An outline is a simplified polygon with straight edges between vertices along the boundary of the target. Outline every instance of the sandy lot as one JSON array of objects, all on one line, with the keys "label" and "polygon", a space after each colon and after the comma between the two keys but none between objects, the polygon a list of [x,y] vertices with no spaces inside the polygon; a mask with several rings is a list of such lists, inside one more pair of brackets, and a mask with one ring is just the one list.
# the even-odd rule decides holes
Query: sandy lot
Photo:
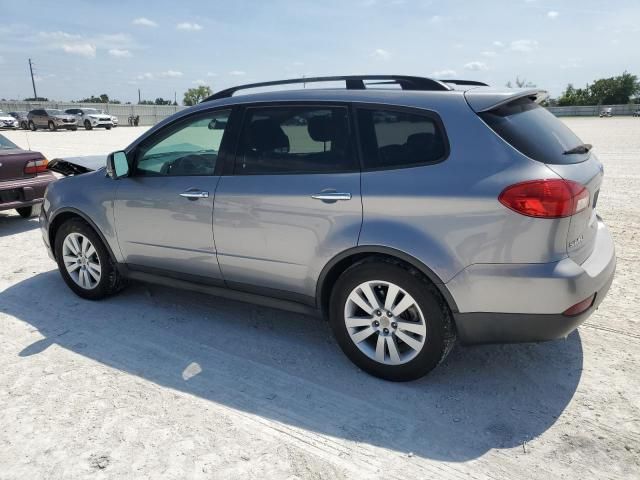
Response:
[{"label": "sandy lot", "polygon": [[[359,371],[341,353],[323,322],[302,316],[201,295],[136,284],[117,296],[99,303],[79,300],[63,283],[43,247],[36,220],[25,221],[10,213],[0,214],[0,479],[143,478],[315,478],[454,479],[513,478],[628,479],[640,477],[640,118],[577,118],[565,120],[585,141],[593,144],[605,167],[605,181],[599,198],[599,211],[615,235],[619,261],[616,279],[600,310],[567,339],[541,344],[456,348],[444,364],[424,380],[405,384],[384,383]],[[120,127],[114,131],[10,133],[6,135],[21,145],[39,149],[49,156],[107,153],[124,146],[143,130]]]}]

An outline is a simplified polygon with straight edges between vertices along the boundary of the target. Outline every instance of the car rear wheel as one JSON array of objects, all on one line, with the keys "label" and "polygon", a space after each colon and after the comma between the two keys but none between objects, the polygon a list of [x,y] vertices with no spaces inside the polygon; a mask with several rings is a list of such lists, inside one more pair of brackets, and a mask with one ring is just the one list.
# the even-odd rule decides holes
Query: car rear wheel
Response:
[{"label": "car rear wheel", "polygon": [[59,270],[65,282],[76,294],[85,299],[96,300],[103,298],[116,292],[122,288],[124,281],[117,269],[115,264],[101,238],[87,223],[80,219],[72,219],[64,223],[57,232],[55,239],[55,252]]},{"label": "car rear wheel", "polygon": [[92,130],[93,127],[92,126],[90,122],[91,121],[85,120],[84,125],[85,129],[88,130]]},{"label": "car rear wheel", "polygon": [[49,131],[56,131],[57,129],[55,123],[53,121],[49,121],[48,123],[48,127]]},{"label": "car rear wheel", "polygon": [[28,122],[23,121],[21,122],[20,123],[20,128],[25,130],[29,128],[28,124],[26,123]]},{"label": "car rear wheel", "polygon": [[35,131],[36,131],[37,128],[34,122],[33,121],[29,121],[28,126],[30,130]]},{"label": "car rear wheel", "polygon": [[34,206],[27,206],[29,207],[25,207],[17,208],[16,210],[19,215],[24,218],[28,218],[32,217],[34,208],[32,207]]},{"label": "car rear wheel", "polygon": [[407,381],[422,377],[434,368],[444,359],[455,343],[455,332],[449,310],[437,289],[418,271],[384,259],[371,259],[354,264],[343,273],[334,286],[330,303],[330,323],[335,336],[344,353],[358,366],[374,376],[393,381]]}]

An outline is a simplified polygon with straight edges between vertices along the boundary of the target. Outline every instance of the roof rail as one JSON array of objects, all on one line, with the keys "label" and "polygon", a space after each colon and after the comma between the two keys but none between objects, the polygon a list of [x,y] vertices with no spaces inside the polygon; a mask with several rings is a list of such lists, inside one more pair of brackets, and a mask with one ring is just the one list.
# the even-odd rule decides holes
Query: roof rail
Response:
[{"label": "roof rail", "polygon": [[454,84],[454,85],[469,86],[489,86],[488,84],[483,82],[471,80],[451,79],[441,79],[440,82]]},{"label": "roof rail", "polygon": [[361,90],[366,88],[365,80],[380,80],[398,84],[404,90],[418,90],[447,91],[452,89],[442,81],[423,77],[394,75],[354,75],[352,76],[337,76],[317,77],[299,78],[240,85],[222,90],[204,99],[203,102],[215,100],[230,97],[236,92],[240,90],[263,87],[293,84],[338,81],[345,81],[347,89]]}]

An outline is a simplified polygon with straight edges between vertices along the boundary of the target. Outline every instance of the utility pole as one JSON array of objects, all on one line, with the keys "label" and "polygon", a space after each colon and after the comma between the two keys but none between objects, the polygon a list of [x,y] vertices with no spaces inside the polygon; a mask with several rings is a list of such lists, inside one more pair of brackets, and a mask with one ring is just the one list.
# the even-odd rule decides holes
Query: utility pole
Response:
[{"label": "utility pole", "polygon": [[174,105],[177,105],[177,93],[178,92],[174,91]]},{"label": "utility pole", "polygon": [[138,90],[138,104],[140,104],[141,100],[141,93],[139,88]]},{"label": "utility pole", "polygon": [[37,100],[38,96],[37,95],[36,89],[33,72],[32,63],[31,59],[29,58],[28,60],[31,78],[33,89],[34,96],[34,100]]}]

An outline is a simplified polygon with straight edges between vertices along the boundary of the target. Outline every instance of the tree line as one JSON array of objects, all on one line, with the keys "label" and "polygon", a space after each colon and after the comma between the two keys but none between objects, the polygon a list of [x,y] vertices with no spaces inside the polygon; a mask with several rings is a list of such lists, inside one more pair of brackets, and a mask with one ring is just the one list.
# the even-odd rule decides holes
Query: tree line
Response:
[{"label": "tree line", "polygon": [[[640,105],[640,82],[637,76],[625,71],[621,75],[598,79],[582,88],[575,88],[572,84],[568,84],[566,88],[558,98],[549,98],[543,105],[548,106],[581,106],[610,105],[634,103]],[[184,93],[183,104],[187,106],[195,105],[212,94],[212,89],[208,86],[191,87]],[[100,103],[121,104],[119,100],[111,99],[106,93],[78,100],[79,103]],[[509,88],[536,88],[535,84],[523,78],[517,77],[514,82],[510,81],[505,85]],[[165,99],[159,97],[154,100],[142,100],[137,103],[143,105],[178,105],[175,101]],[[47,101],[47,98],[28,98],[24,101]]]}]

